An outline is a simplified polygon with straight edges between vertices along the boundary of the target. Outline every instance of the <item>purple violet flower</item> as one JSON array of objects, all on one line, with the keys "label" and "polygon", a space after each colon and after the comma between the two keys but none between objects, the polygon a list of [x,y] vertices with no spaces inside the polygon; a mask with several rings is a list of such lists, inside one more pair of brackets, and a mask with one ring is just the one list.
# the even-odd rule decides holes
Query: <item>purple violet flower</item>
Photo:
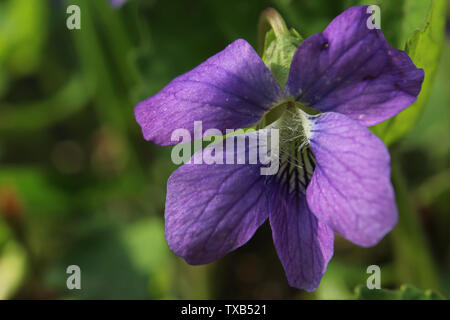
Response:
[{"label": "purple violet flower", "polygon": [[[211,263],[246,243],[260,226],[269,218],[275,246],[291,286],[309,291],[317,288],[333,253],[334,232],[362,247],[374,246],[397,224],[397,211],[390,176],[390,156],[382,141],[366,128],[394,116],[413,103],[419,94],[424,76],[423,69],[417,69],[407,54],[389,45],[379,29],[368,29],[366,22],[369,17],[366,6],[356,6],[348,9],[334,19],[322,33],[313,35],[302,42],[293,58],[287,82],[283,90],[253,48],[244,40],[236,40],[226,48],[189,72],[174,79],[157,94],[138,104],[135,109],[135,115],[146,139],[161,145],[172,145],[171,134],[176,128],[187,128],[192,134],[194,121],[202,121],[204,128],[231,129],[245,128],[257,124],[268,111],[281,104],[287,105],[285,113],[271,125],[280,129],[280,169],[276,175],[262,177],[259,164],[185,164],[178,168],[168,180],[165,216],[165,233],[169,248],[192,265]],[[306,114],[304,105],[321,112],[315,115]]]},{"label": "purple violet flower", "polygon": [[122,6],[127,0],[110,0],[110,2],[112,6],[117,8]]}]

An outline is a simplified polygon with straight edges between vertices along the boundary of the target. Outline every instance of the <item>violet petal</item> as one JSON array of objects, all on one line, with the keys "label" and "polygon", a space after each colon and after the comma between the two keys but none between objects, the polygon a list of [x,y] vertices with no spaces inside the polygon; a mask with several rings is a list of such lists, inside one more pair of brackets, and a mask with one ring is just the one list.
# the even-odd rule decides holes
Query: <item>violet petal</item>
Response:
[{"label": "violet petal", "polygon": [[283,265],[289,284],[296,288],[308,291],[313,291],[317,288],[331,258],[333,254],[333,247],[334,235],[332,230],[326,225],[321,222],[311,213],[306,202],[306,197],[300,194],[292,194],[279,195],[272,203],[273,206],[270,215],[270,222],[272,229],[274,243],[280,259]]},{"label": "violet petal", "polygon": [[325,223],[342,236],[360,246],[371,246],[375,244],[397,224],[397,211],[393,189],[390,179],[390,156],[384,144],[371,131],[344,115],[336,113],[325,113],[312,118],[309,130],[310,144],[316,160],[316,167],[311,181],[306,192],[308,204],[311,210],[319,220]]},{"label": "violet petal", "polygon": [[322,33],[314,35],[303,41],[294,56],[285,92],[302,103],[323,112],[331,111],[344,114],[366,126],[374,125],[394,116],[413,103],[419,94],[424,76],[424,70],[416,68],[406,52],[398,50],[387,43],[380,29],[369,29],[366,24],[371,15],[367,11],[367,6],[356,6],[348,9],[334,19]]},{"label": "violet petal", "polygon": [[275,105],[283,96],[282,90],[276,80],[255,51],[245,40],[240,39],[235,41],[222,51],[207,60],[192,70],[174,79],[157,94],[137,104],[135,108],[135,116],[142,129],[145,138],[161,145],[170,145],[179,142],[171,140],[171,135],[174,130],[180,128],[186,129],[193,133],[194,121],[203,121],[203,129],[216,128],[223,131],[227,129],[247,128],[254,125],[262,118],[263,114]]},{"label": "violet petal", "polygon": [[[203,264],[210,263],[220,258],[229,252],[245,244],[253,235],[256,230],[268,217],[268,208],[265,182],[267,177],[260,174],[261,165],[239,164],[185,164],[178,168],[171,176],[168,181],[165,215],[165,234],[169,247],[178,255],[182,257],[190,264]],[[237,158],[236,151],[227,149],[222,156],[225,161],[228,152],[233,153],[233,158]],[[231,139],[236,140],[237,136],[226,138],[227,141]],[[249,149],[247,147],[246,153],[248,158]],[[199,154],[193,156],[191,161]]]}]

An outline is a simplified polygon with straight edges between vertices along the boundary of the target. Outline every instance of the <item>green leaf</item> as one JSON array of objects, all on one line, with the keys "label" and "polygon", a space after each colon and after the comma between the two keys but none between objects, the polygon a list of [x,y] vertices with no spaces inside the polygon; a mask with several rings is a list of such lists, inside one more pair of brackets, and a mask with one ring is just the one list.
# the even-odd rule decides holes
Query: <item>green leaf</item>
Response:
[{"label": "green leaf", "polygon": [[[373,132],[383,139],[386,144],[391,144],[406,134],[418,120],[423,110],[430,92],[441,53],[445,31],[445,11],[446,5],[445,0],[433,0],[423,27],[416,31],[406,42],[406,51],[409,55],[417,67],[425,70],[425,77],[421,91],[416,102],[397,116],[371,128]],[[403,22],[408,28],[416,25],[421,7],[415,7],[410,4],[404,8],[411,8],[411,14],[414,18],[408,18]],[[404,4],[409,4],[409,1],[404,1]]]},{"label": "green leaf", "polygon": [[418,289],[411,285],[402,285],[399,290],[373,289],[369,289],[365,286],[361,285],[355,289],[356,299],[361,300],[442,300],[446,299],[434,291],[430,290],[423,291]]}]

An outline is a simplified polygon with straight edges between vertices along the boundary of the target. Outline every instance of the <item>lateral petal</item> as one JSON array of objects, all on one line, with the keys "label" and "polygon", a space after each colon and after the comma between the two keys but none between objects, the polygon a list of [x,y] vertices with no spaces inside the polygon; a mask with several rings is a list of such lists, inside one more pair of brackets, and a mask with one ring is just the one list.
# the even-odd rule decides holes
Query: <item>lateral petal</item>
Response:
[{"label": "lateral petal", "polygon": [[355,121],[341,114],[335,113],[325,113],[315,117],[311,117],[310,139],[310,145],[316,160],[316,167],[311,181],[307,188],[306,193],[308,204],[311,210],[317,218],[342,236],[360,246],[373,246],[387,233],[397,224],[397,211],[393,189],[390,179],[390,157],[387,149],[379,138],[375,136],[372,132]]}]

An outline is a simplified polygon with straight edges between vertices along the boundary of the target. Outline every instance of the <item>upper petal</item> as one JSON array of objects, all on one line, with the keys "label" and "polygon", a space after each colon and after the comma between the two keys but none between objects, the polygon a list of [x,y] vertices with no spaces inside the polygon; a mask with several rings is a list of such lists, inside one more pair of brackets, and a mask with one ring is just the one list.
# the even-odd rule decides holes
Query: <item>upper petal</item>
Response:
[{"label": "upper petal", "polygon": [[[256,230],[268,218],[268,206],[265,191],[266,176],[261,175],[260,170],[261,166],[257,164],[185,164],[176,170],[170,177],[168,182],[165,215],[165,233],[169,247],[178,255],[182,257],[190,264],[205,264],[215,261],[227,253],[245,244],[253,235]],[[231,152],[234,159],[243,155],[228,149],[223,153],[223,159],[227,159],[227,153]],[[237,140],[236,135],[225,140]],[[244,155],[248,158],[249,151],[247,147]]]},{"label": "upper petal", "polygon": [[270,221],[274,242],[277,252],[285,270],[288,281],[291,286],[309,291],[313,291],[317,288],[331,258],[333,254],[334,233],[328,226],[317,219],[311,212],[308,207],[305,195],[298,193],[292,193],[290,194],[282,191],[277,193],[271,204]]},{"label": "upper petal", "polygon": [[315,117],[311,117],[310,138],[310,144],[316,160],[316,167],[311,181],[306,192],[308,204],[311,210],[319,220],[325,223],[342,236],[358,245],[369,246],[376,244],[383,236],[393,228],[397,221],[397,212],[393,189],[390,180],[390,159],[388,151],[382,142],[371,131],[345,116],[337,113],[325,113]]},{"label": "upper petal", "polygon": [[387,43],[380,29],[369,29],[366,22],[371,19],[371,14],[367,12],[367,6],[356,6],[348,9],[334,19],[322,33],[311,36],[302,43],[294,56],[285,92],[299,101],[322,112],[332,111],[342,113],[366,126],[370,126],[383,121],[395,115],[413,103],[419,94],[424,76],[424,70],[416,68],[406,52],[398,50]]},{"label": "upper petal", "polygon": [[233,42],[222,51],[213,56],[192,70],[174,79],[157,94],[137,104],[135,108],[135,117],[141,127],[145,138],[158,144],[165,145],[175,144],[179,141],[171,141],[171,134],[175,129],[183,128],[193,132],[194,121],[203,121],[203,129],[216,128],[220,130],[250,127],[259,121],[265,112],[275,105],[283,96],[282,90],[276,80],[255,51],[245,40],[240,39]]}]

